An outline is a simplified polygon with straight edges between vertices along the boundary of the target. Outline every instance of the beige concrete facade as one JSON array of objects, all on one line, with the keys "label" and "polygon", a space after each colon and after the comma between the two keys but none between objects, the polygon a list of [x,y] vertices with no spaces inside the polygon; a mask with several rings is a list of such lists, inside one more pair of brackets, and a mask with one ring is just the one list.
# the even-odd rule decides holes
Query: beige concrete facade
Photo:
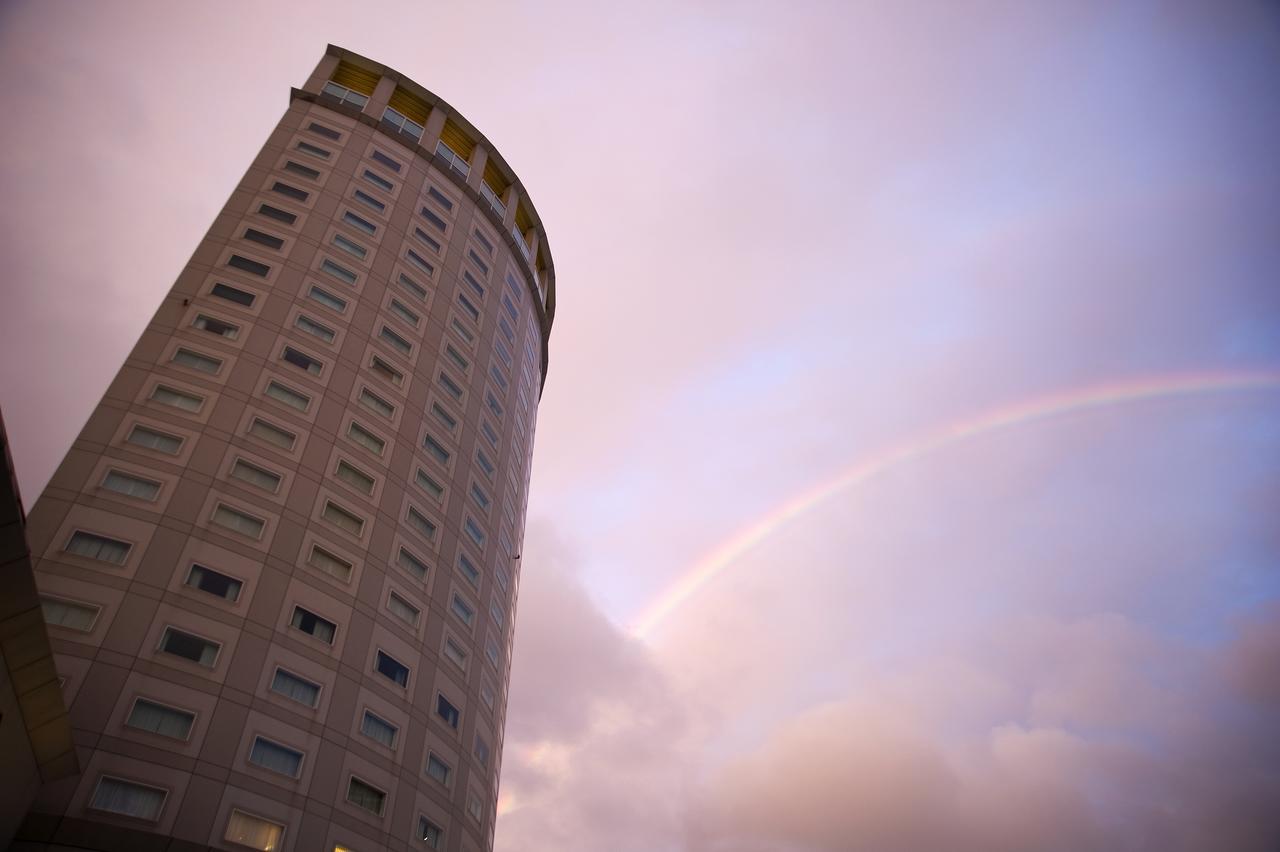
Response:
[{"label": "beige concrete facade", "polygon": [[[554,304],[554,272],[544,231],[521,185],[489,142],[445,102],[391,70],[331,45],[196,250],[30,514],[28,534],[81,772],[43,787],[13,849],[486,850],[492,845],[531,450]],[[377,81],[368,96],[330,84],[354,74]],[[474,146],[466,160],[438,142],[442,132]],[[419,125],[386,108],[389,99],[429,117]]]}]

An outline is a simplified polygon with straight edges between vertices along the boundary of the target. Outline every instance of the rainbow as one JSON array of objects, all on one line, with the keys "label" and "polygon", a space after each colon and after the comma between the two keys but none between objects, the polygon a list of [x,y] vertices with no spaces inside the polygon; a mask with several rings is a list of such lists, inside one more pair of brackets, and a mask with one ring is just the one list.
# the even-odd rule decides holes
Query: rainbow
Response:
[{"label": "rainbow", "polygon": [[1280,370],[1194,372],[1142,377],[1128,380],[1076,388],[1015,402],[924,431],[858,460],[831,479],[785,501],[708,552],[646,607],[630,626],[631,635],[646,640],[672,614],[740,558],[782,527],[839,493],[867,481],[885,471],[972,438],[1081,411],[1174,396],[1280,389]]}]

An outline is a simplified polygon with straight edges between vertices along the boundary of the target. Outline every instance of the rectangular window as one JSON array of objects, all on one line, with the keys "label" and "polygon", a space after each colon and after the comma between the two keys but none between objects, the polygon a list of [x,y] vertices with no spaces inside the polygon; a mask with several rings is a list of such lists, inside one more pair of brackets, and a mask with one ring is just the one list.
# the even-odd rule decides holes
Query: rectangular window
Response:
[{"label": "rectangular window", "polygon": [[434,540],[437,530],[436,525],[417,510],[411,506],[407,509],[406,522],[412,527],[429,540]]},{"label": "rectangular window", "polygon": [[402,170],[402,166],[399,162],[378,150],[374,149],[370,156],[375,161],[385,166],[398,173]]},{"label": "rectangular window", "polygon": [[436,713],[452,728],[457,729],[460,721],[460,711],[455,707],[441,694],[437,697],[437,704]]},{"label": "rectangular window", "polygon": [[356,273],[336,263],[330,259],[326,258],[322,262],[320,269],[328,274],[349,285],[354,286],[359,278]]},{"label": "rectangular window", "polygon": [[473,753],[483,768],[487,768],[490,755],[490,751],[488,743],[482,738],[477,735],[475,741]]},{"label": "rectangular window", "polygon": [[417,298],[423,301],[427,299],[429,294],[427,289],[423,287],[411,278],[406,273],[400,273],[398,280],[400,284],[404,287]]},{"label": "rectangular window", "polygon": [[504,393],[508,388],[508,382],[496,365],[491,365],[489,371],[490,376]]},{"label": "rectangular window", "polygon": [[264,390],[265,396],[272,398],[290,407],[303,411],[307,410],[311,400],[309,396],[293,390],[275,381],[270,381]]},{"label": "rectangular window", "polygon": [[361,217],[350,211],[346,211],[342,217],[342,221],[347,224],[370,235],[376,234],[377,226]]},{"label": "rectangular window", "polygon": [[443,371],[438,374],[438,384],[443,388],[456,400],[461,400],[463,396],[463,389],[445,373]]},{"label": "rectangular window", "polygon": [[368,255],[368,250],[365,246],[361,245],[350,239],[340,233],[335,233],[331,241],[333,245],[360,259],[364,259]]},{"label": "rectangular window", "polygon": [[410,264],[416,267],[421,271],[430,276],[434,274],[434,268],[432,264],[412,249],[406,249],[406,257]]},{"label": "rectangular window", "polygon": [[274,235],[252,228],[247,228],[243,235],[244,239],[266,246],[272,249],[279,250],[284,246],[284,240]]},{"label": "rectangular window", "polygon": [[502,301],[503,306],[513,321],[518,321],[518,311],[508,296],[504,293]]},{"label": "rectangular window", "polygon": [[424,206],[421,210],[421,215],[433,226],[443,233],[447,231],[447,223],[429,208]]},{"label": "rectangular window", "polygon": [[355,199],[369,208],[379,212],[384,212],[386,208],[386,204],[361,190],[357,190],[352,194]]},{"label": "rectangular window", "polygon": [[433,402],[431,408],[431,412],[434,417],[451,432],[455,430],[458,424],[456,418],[454,417],[437,402]]},{"label": "rectangular window", "polygon": [[240,327],[203,314],[198,314],[191,325],[195,328],[234,341],[239,335]]},{"label": "rectangular window", "polygon": [[89,806],[93,809],[122,815],[151,822],[158,821],[167,795],[166,790],[102,775]]},{"label": "rectangular window", "polygon": [[425,581],[429,570],[428,566],[424,561],[417,557],[405,548],[401,547],[398,552],[397,563],[408,572],[419,580]]},{"label": "rectangular window", "polygon": [[336,624],[299,606],[295,606],[290,621],[291,626],[328,644],[333,644],[336,633]]},{"label": "rectangular window", "polygon": [[341,139],[341,132],[315,122],[311,122],[307,129],[323,137],[336,141]]},{"label": "rectangular window", "polygon": [[347,801],[380,817],[385,805],[386,793],[353,776],[350,779],[347,794]]},{"label": "rectangular window", "polygon": [[469,792],[467,806],[468,812],[472,819],[478,823],[482,821],[482,804],[478,797]]},{"label": "rectangular window", "polygon": [[271,690],[286,697],[310,707],[316,707],[321,689],[320,685],[312,682],[281,668],[276,668],[271,685]]},{"label": "rectangular window", "polygon": [[299,140],[296,146],[297,149],[310,155],[323,159],[328,159],[331,155],[330,151],[302,140]]},{"label": "rectangular window", "polygon": [[481,433],[496,451],[497,450],[499,438],[491,425],[485,420],[481,420]]},{"label": "rectangular window", "polygon": [[272,268],[268,265],[233,253],[227,262],[228,266],[241,270],[260,277],[266,277],[270,272]]},{"label": "rectangular window", "polygon": [[496,625],[502,630],[505,626],[505,620],[506,616],[500,605],[495,600],[491,600],[490,611],[491,618]]},{"label": "rectangular window", "polygon": [[492,687],[483,677],[481,681],[480,696],[482,701],[489,710],[493,711],[495,707],[496,695]]},{"label": "rectangular window", "polygon": [[308,561],[311,566],[344,582],[350,581],[354,565],[346,560],[317,545],[313,545]]},{"label": "rectangular window", "polygon": [[468,257],[486,277],[489,273],[489,267],[480,256],[476,253],[474,249],[468,249]]},{"label": "rectangular window", "polygon": [[505,282],[507,287],[517,301],[522,301],[523,297],[520,284],[511,272],[508,272],[505,278]]},{"label": "rectangular window", "polygon": [[485,289],[468,270],[463,270],[463,280],[482,301],[485,296]]},{"label": "rectangular window", "polygon": [[294,161],[288,160],[283,167],[285,171],[291,172],[312,180],[316,180],[320,177],[321,173],[315,169]]},{"label": "rectangular window", "polygon": [[265,529],[265,521],[233,508],[224,504],[218,504],[212,516],[212,522],[223,527],[255,539],[260,538]]},{"label": "rectangular window", "polygon": [[[514,344],[515,337],[515,333],[511,326],[505,317],[499,316],[499,328],[503,335],[510,343]],[[509,362],[510,354],[503,360]]]},{"label": "rectangular window", "polygon": [[463,293],[457,293],[457,300],[467,314],[473,321],[478,323],[480,318],[480,311]]},{"label": "rectangular window", "polygon": [[196,714],[141,698],[137,698],[125,722],[127,726],[140,730],[184,741],[189,737]]},{"label": "rectangular window", "polygon": [[363,715],[360,729],[362,734],[389,748],[394,748],[399,728],[366,709]]},{"label": "rectangular window", "polygon": [[470,491],[473,502],[483,511],[488,512],[491,503],[491,499],[476,483],[472,483]]},{"label": "rectangular window", "polygon": [[479,589],[481,578],[481,573],[471,560],[465,554],[460,552],[458,556],[457,564],[460,572],[473,588]]},{"label": "rectangular window", "polygon": [[440,242],[428,234],[419,227],[415,226],[413,232],[414,237],[424,244],[434,252],[438,254],[442,253],[442,246]]},{"label": "rectangular window", "polygon": [[336,478],[346,482],[365,494],[372,494],[376,483],[374,478],[342,460],[338,463],[335,473]]},{"label": "rectangular window", "polygon": [[446,638],[444,649],[444,655],[460,669],[466,671],[468,653],[451,638]]},{"label": "rectangular window", "polygon": [[410,309],[397,299],[391,298],[389,305],[389,312],[416,328],[420,323],[421,319],[420,315]]},{"label": "rectangular window", "polygon": [[433,186],[428,189],[428,196],[446,210],[452,212],[454,205],[453,201]]},{"label": "rectangular window", "polygon": [[495,566],[494,573],[495,578],[499,586],[504,593],[509,592],[509,588],[510,578],[508,569],[500,563]]},{"label": "rectangular window", "polygon": [[282,182],[276,181],[271,190],[277,193],[296,200],[304,202],[309,198],[310,193],[306,191]]},{"label": "rectangular window", "polygon": [[297,214],[263,203],[258,208],[258,214],[286,224],[292,224],[296,222],[297,218]]},{"label": "rectangular window", "polygon": [[430,752],[425,770],[427,775],[443,785],[448,786],[451,767],[435,754]]},{"label": "rectangular window", "polygon": [[447,466],[451,455],[448,450],[431,436],[427,435],[424,439],[423,447],[441,464]]},{"label": "rectangular window", "polygon": [[365,521],[362,518],[330,501],[326,501],[322,514],[323,518],[338,527],[358,537],[362,534]]},{"label": "rectangular window", "polygon": [[377,650],[375,660],[375,670],[399,686],[407,687],[410,669],[383,651]]},{"label": "rectangular window", "polygon": [[102,483],[102,488],[125,496],[152,501],[158,497],[161,487],[160,483],[132,475],[112,468],[107,474]]},{"label": "rectangular window", "polygon": [[369,169],[365,169],[362,176],[367,181],[377,187],[389,193],[393,191],[395,187],[394,183],[386,179]]},{"label": "rectangular window", "polygon": [[291,450],[297,440],[295,434],[259,418],[253,418],[247,433],[286,450]]},{"label": "rectangular window", "polygon": [[497,644],[491,636],[486,639],[485,653],[490,662],[495,668],[499,668],[499,649]]},{"label": "rectangular window", "polygon": [[477,449],[476,454],[476,460],[478,464],[487,477],[492,478],[496,468],[482,450]]},{"label": "rectangular window", "polygon": [[412,344],[387,326],[383,325],[380,330],[379,337],[390,345],[395,349],[405,355],[411,354],[412,350]]},{"label": "rectangular window", "polygon": [[254,739],[249,756],[249,762],[260,767],[295,779],[300,771],[303,757],[303,753],[259,736]]},{"label": "rectangular window", "polygon": [[131,431],[126,440],[132,444],[172,455],[176,455],[180,452],[183,442],[182,438],[157,431],[137,424]]},{"label": "rectangular window", "polygon": [[494,251],[494,247],[491,241],[485,236],[483,232],[477,228],[473,230],[474,237],[479,244],[488,255],[492,256]]},{"label": "rectangular window", "polygon": [[489,409],[497,418],[501,420],[504,414],[504,409],[492,393],[486,392],[486,404]]},{"label": "rectangular window", "polygon": [[465,601],[456,593],[451,596],[450,609],[465,625],[470,626],[474,623],[475,615],[475,610]]},{"label": "rectangular window", "polygon": [[172,407],[191,412],[198,412],[204,403],[203,397],[181,391],[162,385],[157,385],[152,392],[150,399],[156,402]]},{"label": "rectangular window", "polygon": [[451,328],[456,333],[465,341],[469,344],[473,344],[475,340],[475,335],[455,318],[451,319]]},{"label": "rectangular window", "polygon": [[427,846],[427,848],[436,850],[441,849],[444,841],[444,829],[429,820],[425,817],[420,817],[418,824],[418,836]]},{"label": "rectangular window", "polygon": [[370,368],[372,371],[393,384],[399,386],[403,381],[404,376],[401,372],[379,357],[375,355],[371,357]]},{"label": "rectangular window", "polygon": [[336,332],[332,329],[322,324],[303,314],[299,314],[295,319],[295,327],[328,343],[332,343],[336,338]]},{"label": "rectangular window", "polygon": [[467,515],[464,525],[464,530],[468,536],[477,546],[483,550],[486,538],[486,535],[474,519]]},{"label": "rectangular window", "polygon": [[230,815],[224,837],[229,842],[257,850],[268,850],[272,852],[281,848],[281,842],[284,832],[284,826],[251,815],[239,810],[233,809]]},{"label": "rectangular window", "polygon": [[470,367],[469,359],[465,357],[451,344],[446,344],[445,354],[448,359],[459,368],[462,372],[466,373]]},{"label": "rectangular window", "polygon": [[99,607],[82,604],[60,599],[41,596],[40,601],[43,614],[46,624],[80,632],[91,632],[100,611]]},{"label": "rectangular window", "polygon": [[421,613],[419,609],[401,596],[392,591],[389,595],[386,607],[388,611],[412,627],[417,628]]},{"label": "rectangular window", "polygon": [[237,602],[243,586],[241,581],[197,563],[191,566],[185,582],[187,586],[218,597],[231,602]]},{"label": "rectangular window", "polygon": [[309,298],[339,313],[344,313],[347,305],[346,301],[328,292],[317,286],[312,285],[307,293]]},{"label": "rectangular window", "polygon": [[353,421],[349,426],[348,435],[354,442],[378,455],[382,455],[385,449],[385,441],[364,428],[357,422]]},{"label": "rectangular window", "polygon": [[290,346],[285,346],[281,357],[283,361],[300,368],[313,375],[320,375],[323,370],[323,363]]},{"label": "rectangular window", "polygon": [[219,644],[171,627],[166,627],[160,643],[160,651],[194,662],[206,668],[214,668],[220,649]]},{"label": "rectangular window", "polygon": [[362,388],[359,398],[360,403],[365,407],[388,419],[393,418],[395,413],[395,406],[372,392],[366,388]]},{"label": "rectangular window", "polygon": [[215,376],[220,370],[223,362],[219,359],[206,356],[185,348],[178,348],[172,357],[172,363]]},{"label": "rectangular window", "polygon": [[434,499],[438,501],[442,496],[444,491],[444,487],[420,468],[416,471],[415,482]]},{"label": "rectangular window", "polygon": [[272,493],[277,491],[282,481],[282,476],[241,459],[236,459],[230,471],[230,476]]}]

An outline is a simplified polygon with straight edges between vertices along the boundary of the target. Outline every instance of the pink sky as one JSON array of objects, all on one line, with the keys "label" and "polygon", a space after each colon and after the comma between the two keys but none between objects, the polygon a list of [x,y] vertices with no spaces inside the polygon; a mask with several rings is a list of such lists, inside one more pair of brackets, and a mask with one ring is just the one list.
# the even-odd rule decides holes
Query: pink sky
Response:
[{"label": "pink sky", "polygon": [[[644,3],[274,4],[54,3],[0,6],[0,65],[6,73],[0,395],[27,504],[32,503],[156,306],[328,41],[379,59],[447,98],[494,141],[534,196],[557,262],[558,310],[538,433],[504,765],[499,850],[1274,850],[1280,838],[1280,269],[1280,17],[1262,4]],[[1060,410],[914,453],[795,512],[784,525],[759,524],[885,451],[1028,401],[1192,376],[1237,383]],[[642,638],[629,628],[662,595],[752,529],[759,532]]]}]

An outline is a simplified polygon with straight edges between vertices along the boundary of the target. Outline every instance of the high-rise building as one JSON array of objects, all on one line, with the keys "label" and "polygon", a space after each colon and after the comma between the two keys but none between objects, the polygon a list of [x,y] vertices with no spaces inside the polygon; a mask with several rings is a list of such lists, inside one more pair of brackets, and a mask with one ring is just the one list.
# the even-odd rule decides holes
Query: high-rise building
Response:
[{"label": "high-rise building", "polygon": [[45,784],[18,836],[24,849],[484,850],[492,847],[531,448],[555,302],[554,273],[542,224],[520,181],[487,138],[444,100],[391,68],[331,45],[204,237],[31,512],[27,527],[39,593],[74,738],[80,773]]}]

